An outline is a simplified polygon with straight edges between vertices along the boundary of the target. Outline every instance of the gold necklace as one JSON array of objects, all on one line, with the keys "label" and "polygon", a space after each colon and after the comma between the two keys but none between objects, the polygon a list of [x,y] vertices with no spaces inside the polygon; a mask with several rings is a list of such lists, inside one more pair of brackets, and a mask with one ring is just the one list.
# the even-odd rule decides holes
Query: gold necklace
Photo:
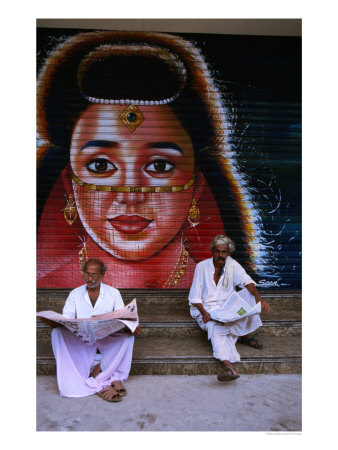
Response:
[{"label": "gold necklace", "polygon": [[[162,288],[171,287],[175,287],[179,284],[183,277],[186,271],[188,265],[189,259],[189,253],[186,249],[182,242],[181,244],[180,253],[174,268],[169,277],[163,285]],[[79,263],[81,267],[84,262],[88,260],[88,255],[85,241],[84,241],[81,249],[79,252]]]},{"label": "gold necklace", "polygon": [[182,242],[179,256],[177,260],[174,268],[166,282],[164,283],[163,288],[168,287],[173,287],[177,285],[182,279],[186,271],[188,265],[189,259],[189,253],[186,249]]}]

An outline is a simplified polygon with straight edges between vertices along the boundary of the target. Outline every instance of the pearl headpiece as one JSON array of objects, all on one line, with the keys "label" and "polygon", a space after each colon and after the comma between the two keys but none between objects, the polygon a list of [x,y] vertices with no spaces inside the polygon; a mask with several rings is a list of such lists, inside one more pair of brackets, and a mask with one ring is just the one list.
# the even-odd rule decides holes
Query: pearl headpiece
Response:
[{"label": "pearl headpiece", "polygon": [[179,95],[179,93],[177,93],[177,94],[169,98],[164,99],[160,100],[144,100],[122,99],[113,99],[99,98],[87,96],[83,94],[82,94],[85,99],[91,103],[100,104],[108,104],[131,105],[164,105],[170,103],[176,99]]},{"label": "pearl headpiece", "polygon": [[[134,106],[161,105],[165,105],[170,103],[176,99],[180,94],[185,85],[187,77],[186,69],[180,58],[175,54],[164,48],[146,45],[102,45],[97,48],[86,56],[80,63],[77,75],[78,83],[81,95],[89,102],[94,104],[111,105],[130,105]],[[142,56],[159,60],[167,66],[167,70],[172,73],[177,80],[178,84],[178,88],[177,92],[170,96],[165,98],[143,99],[133,99],[129,98],[123,99],[109,98],[99,97],[91,95],[87,95],[83,86],[83,80],[90,67],[98,61],[102,61],[107,58],[112,57],[125,57],[136,56]],[[140,121],[132,124],[121,117],[124,123],[132,133],[142,122],[143,118],[142,114],[137,108],[132,111],[138,114]]]}]

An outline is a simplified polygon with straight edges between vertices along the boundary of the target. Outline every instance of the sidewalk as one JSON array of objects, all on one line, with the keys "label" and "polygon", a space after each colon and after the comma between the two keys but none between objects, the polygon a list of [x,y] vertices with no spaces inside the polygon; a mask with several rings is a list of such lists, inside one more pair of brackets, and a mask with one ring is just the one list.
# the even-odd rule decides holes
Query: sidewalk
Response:
[{"label": "sidewalk", "polygon": [[181,375],[152,375],[130,376],[125,385],[129,393],[120,403],[111,403],[104,401],[96,395],[82,398],[63,398],[59,396],[55,376],[37,376],[37,431],[274,431],[281,432],[302,430],[301,374],[283,375],[268,375],[242,375],[237,381],[226,383],[217,382],[216,376],[204,375],[189,376]]}]

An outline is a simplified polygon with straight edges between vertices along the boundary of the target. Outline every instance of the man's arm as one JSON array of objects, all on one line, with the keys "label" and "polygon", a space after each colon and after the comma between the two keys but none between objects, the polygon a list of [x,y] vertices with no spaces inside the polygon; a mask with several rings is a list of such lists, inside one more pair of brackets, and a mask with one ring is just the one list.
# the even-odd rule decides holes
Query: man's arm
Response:
[{"label": "man's arm", "polygon": [[205,309],[202,302],[202,284],[200,276],[200,272],[201,268],[199,264],[198,264],[195,269],[192,285],[190,289],[189,296],[189,301],[190,305],[196,307],[202,315],[203,322],[206,323],[211,320],[211,316]]},{"label": "man's arm", "polygon": [[58,323],[43,317],[39,317],[39,321],[40,320],[53,328],[59,327],[62,326]]},{"label": "man's arm", "polygon": [[266,314],[270,312],[270,305],[262,299],[254,283],[252,283],[245,285],[245,288],[255,297],[256,303],[261,302],[262,313]]},{"label": "man's arm", "polygon": [[211,316],[210,315],[205,309],[202,303],[194,303],[193,306],[194,306],[199,310],[202,315],[202,319],[204,323],[206,323],[211,320]]},{"label": "man's arm", "polygon": [[71,319],[75,319],[76,318],[76,314],[75,295],[74,290],[70,292],[66,300],[65,304],[63,308],[62,315],[66,317]]}]

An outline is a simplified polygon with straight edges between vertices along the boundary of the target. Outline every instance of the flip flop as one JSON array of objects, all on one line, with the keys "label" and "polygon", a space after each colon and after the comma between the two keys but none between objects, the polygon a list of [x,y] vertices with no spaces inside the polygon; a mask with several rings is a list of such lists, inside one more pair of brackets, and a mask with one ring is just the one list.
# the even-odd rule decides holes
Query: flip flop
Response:
[{"label": "flip flop", "polygon": [[217,379],[220,381],[232,381],[239,378],[241,376],[235,373],[232,369],[228,368],[226,368],[223,372],[217,375]]},{"label": "flip flop", "polygon": [[262,349],[265,347],[256,340],[258,339],[252,338],[244,338],[242,337],[237,341],[241,344],[246,345],[256,349]]},{"label": "flip flop", "polygon": [[107,386],[109,387],[103,389],[99,392],[97,392],[97,395],[101,397],[103,399],[109,402],[118,402],[122,401],[122,399],[116,389],[111,386]]},{"label": "flip flop", "polygon": [[122,385],[121,381],[117,380],[112,382],[111,385],[117,391],[121,398],[122,397],[126,395],[127,395],[127,391],[123,384]]}]

